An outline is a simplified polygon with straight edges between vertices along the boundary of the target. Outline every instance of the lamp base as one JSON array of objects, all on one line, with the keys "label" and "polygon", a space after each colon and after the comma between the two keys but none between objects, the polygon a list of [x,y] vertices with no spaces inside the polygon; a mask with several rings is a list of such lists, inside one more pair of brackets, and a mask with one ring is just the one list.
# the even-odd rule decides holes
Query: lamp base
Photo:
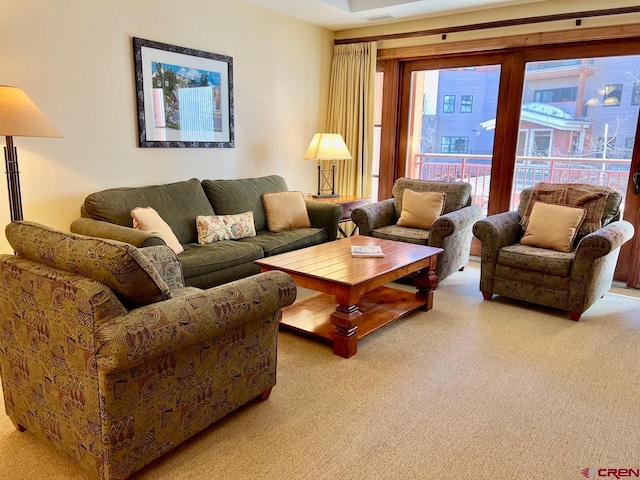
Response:
[{"label": "lamp base", "polygon": [[312,198],[338,198],[341,196],[338,194],[314,194],[313,193]]}]

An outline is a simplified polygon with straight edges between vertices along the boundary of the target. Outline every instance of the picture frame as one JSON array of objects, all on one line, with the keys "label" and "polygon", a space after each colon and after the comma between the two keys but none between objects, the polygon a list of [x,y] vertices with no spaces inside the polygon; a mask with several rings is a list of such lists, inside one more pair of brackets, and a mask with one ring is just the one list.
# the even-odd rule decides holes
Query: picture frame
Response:
[{"label": "picture frame", "polygon": [[133,43],[138,125],[138,145],[145,148],[235,148],[233,82],[233,57],[133,37]]}]

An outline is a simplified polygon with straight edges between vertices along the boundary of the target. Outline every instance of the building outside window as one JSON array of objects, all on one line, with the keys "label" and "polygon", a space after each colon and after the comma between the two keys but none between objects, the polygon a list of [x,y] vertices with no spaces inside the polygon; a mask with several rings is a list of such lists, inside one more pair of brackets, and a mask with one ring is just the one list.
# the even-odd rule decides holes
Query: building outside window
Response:
[{"label": "building outside window", "polygon": [[460,113],[471,113],[473,109],[473,95],[461,95],[461,98]]},{"label": "building outside window", "polygon": [[455,113],[455,95],[444,95],[443,102],[443,113]]},{"label": "building outside window", "polygon": [[469,137],[445,136],[441,138],[441,153],[467,153],[468,149]]}]

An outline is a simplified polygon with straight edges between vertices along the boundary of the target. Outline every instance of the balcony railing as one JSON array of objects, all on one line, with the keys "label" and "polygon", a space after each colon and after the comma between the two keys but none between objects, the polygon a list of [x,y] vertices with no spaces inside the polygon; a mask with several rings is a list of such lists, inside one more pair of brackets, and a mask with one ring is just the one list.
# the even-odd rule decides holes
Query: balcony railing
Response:
[{"label": "balcony railing", "polygon": [[[581,183],[608,186],[624,194],[628,183],[631,159],[602,159],[567,157],[533,157],[517,156],[515,166],[511,202],[512,209],[519,205],[519,196],[521,191],[540,182],[567,183]],[[416,154],[414,158],[414,178],[451,182],[464,181],[472,185],[474,204],[482,207],[486,215],[491,171],[491,155],[429,154]]]}]

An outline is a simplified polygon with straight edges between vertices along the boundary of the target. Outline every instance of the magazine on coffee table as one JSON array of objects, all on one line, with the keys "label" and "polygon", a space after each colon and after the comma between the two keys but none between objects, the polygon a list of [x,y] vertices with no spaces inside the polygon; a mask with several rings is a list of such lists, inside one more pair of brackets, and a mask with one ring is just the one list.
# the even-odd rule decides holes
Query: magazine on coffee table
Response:
[{"label": "magazine on coffee table", "polygon": [[380,246],[351,246],[351,253],[353,257],[385,257]]}]

